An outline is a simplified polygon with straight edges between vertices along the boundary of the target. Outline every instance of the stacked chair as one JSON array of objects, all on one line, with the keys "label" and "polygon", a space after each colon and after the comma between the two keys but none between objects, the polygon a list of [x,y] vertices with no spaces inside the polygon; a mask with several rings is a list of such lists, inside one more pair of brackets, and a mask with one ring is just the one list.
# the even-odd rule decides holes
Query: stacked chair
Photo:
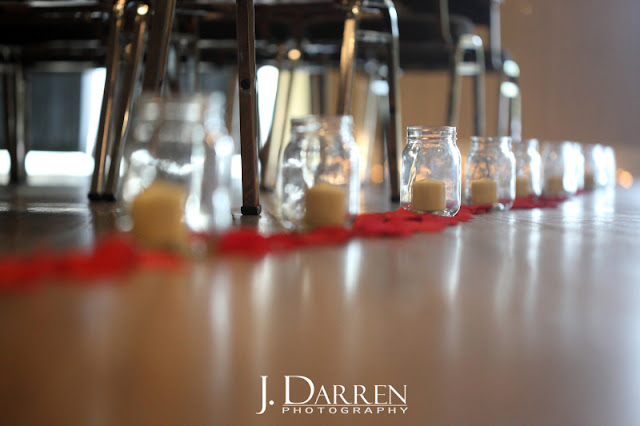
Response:
[{"label": "stacked chair", "polygon": [[[95,167],[89,196],[92,200],[115,199],[124,142],[133,103],[139,92],[185,91],[185,87],[179,83],[181,71],[188,70],[190,84],[187,90],[197,90],[200,62],[237,65],[243,188],[243,214],[260,214],[259,188],[274,189],[285,139],[271,135],[259,154],[256,71],[258,65],[272,64],[292,73],[304,65],[321,71],[312,74],[312,112],[327,113],[325,68],[339,68],[338,98],[335,110],[338,114],[351,114],[355,71],[376,64],[376,72],[385,77],[388,89],[388,105],[383,114],[383,128],[392,200],[398,200],[398,155],[401,148],[401,121],[398,79],[400,69],[449,70],[451,78],[446,124],[456,125],[460,101],[460,78],[467,75],[474,78],[475,134],[485,134],[484,87],[485,69],[501,73],[503,80],[499,128],[504,132],[508,118],[508,100],[512,100],[512,132],[519,126],[519,92],[517,88],[517,66],[501,49],[499,41],[499,0],[398,0],[398,9],[392,0],[292,0],[274,1],[246,0],[151,0],[147,2],[128,0],[52,0],[35,2],[0,2],[0,9],[8,22],[21,17],[28,23],[36,18],[53,27],[51,31],[35,32],[19,25],[13,29],[0,25],[0,51],[7,110],[7,136],[12,163],[11,179],[16,182],[23,178],[27,111],[25,104],[25,68],[31,61],[62,60],[104,65],[107,70],[95,155]],[[474,25],[488,25],[492,36],[486,53],[481,40],[474,32]],[[291,98],[291,86],[283,83],[278,89],[278,97]],[[285,114],[274,118],[274,127],[290,118]],[[262,161],[261,180],[258,175],[258,161]]]}]

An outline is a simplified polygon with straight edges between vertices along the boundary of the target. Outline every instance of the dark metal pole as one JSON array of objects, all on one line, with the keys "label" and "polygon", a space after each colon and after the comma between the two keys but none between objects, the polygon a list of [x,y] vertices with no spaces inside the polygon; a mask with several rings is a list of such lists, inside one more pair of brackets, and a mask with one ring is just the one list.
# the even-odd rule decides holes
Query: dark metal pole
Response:
[{"label": "dark metal pole", "polygon": [[253,0],[236,0],[236,23],[237,37],[240,122],[243,204],[240,211],[245,215],[258,215],[262,212],[259,202],[258,155],[258,127],[256,80],[255,35],[255,9]]}]

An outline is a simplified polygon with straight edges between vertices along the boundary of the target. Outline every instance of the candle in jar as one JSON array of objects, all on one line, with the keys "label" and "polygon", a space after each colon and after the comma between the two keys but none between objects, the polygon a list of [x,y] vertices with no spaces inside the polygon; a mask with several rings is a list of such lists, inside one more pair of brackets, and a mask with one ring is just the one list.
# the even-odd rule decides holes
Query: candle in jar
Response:
[{"label": "candle in jar", "polygon": [[593,173],[585,173],[584,176],[584,189],[588,191],[592,191],[596,189],[595,177]]},{"label": "candle in jar", "polygon": [[531,187],[530,179],[524,176],[518,176],[516,179],[516,198],[526,198],[530,196],[532,192]]},{"label": "candle in jar", "polygon": [[471,202],[474,204],[495,204],[497,201],[497,182],[489,178],[480,178],[482,179],[473,180],[471,183]]},{"label": "candle in jar", "polygon": [[325,183],[319,183],[306,190],[305,199],[305,216],[304,220],[306,224],[313,227],[324,226],[333,226],[344,225],[346,218],[346,208],[347,198],[345,189],[338,186]]},{"label": "candle in jar", "polygon": [[185,202],[187,197],[185,188],[177,184],[156,179],[150,186],[135,197],[131,204],[130,215],[133,223],[132,234],[139,241],[144,244],[157,247],[174,248],[184,248],[188,240],[188,232],[183,220]]},{"label": "candle in jar", "polygon": [[424,212],[435,211],[443,211],[446,207],[446,186],[445,182],[429,178],[426,179],[415,181],[412,186],[412,201],[413,209]]},{"label": "candle in jar", "polygon": [[563,176],[550,176],[546,179],[545,188],[545,192],[553,194],[559,194],[564,193],[564,181]]}]

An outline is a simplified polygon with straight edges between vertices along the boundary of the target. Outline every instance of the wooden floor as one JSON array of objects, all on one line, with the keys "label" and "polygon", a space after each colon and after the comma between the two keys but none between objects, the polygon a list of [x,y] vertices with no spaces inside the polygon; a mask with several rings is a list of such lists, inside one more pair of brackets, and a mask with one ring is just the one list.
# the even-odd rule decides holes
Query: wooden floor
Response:
[{"label": "wooden floor", "polygon": [[[0,297],[0,424],[289,425],[312,424],[420,425],[435,424],[466,425],[640,425],[640,189],[586,195],[554,209],[487,214],[441,233],[402,239],[356,240],[343,247],[311,249],[254,260],[230,258],[192,264],[185,271],[168,274],[149,271],[88,288],[52,285],[26,295]],[[53,247],[90,246],[98,235],[113,229],[117,216],[114,205],[87,205],[83,189],[4,188],[0,193],[0,251],[26,251],[47,244]],[[353,385],[366,385],[366,400],[373,401],[375,384],[406,390],[406,413],[389,414],[386,404],[380,414],[349,414],[322,412],[314,405],[312,414],[283,413],[285,375],[306,376],[316,385],[311,405],[321,385],[330,391],[334,385],[346,386],[345,399],[353,403]],[[310,392],[307,383],[296,378],[291,402],[303,402]],[[244,225],[277,230],[275,219],[268,214]],[[274,400],[262,415],[261,376],[268,376],[267,401]]]}]

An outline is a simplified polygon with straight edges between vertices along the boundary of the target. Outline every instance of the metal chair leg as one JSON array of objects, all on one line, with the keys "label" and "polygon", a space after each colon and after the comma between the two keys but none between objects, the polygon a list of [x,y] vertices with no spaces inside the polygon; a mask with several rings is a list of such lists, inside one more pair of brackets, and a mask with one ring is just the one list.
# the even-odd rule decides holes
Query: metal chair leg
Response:
[{"label": "metal chair leg", "polygon": [[399,33],[397,12],[392,0],[385,0],[386,12],[389,21],[392,38],[388,48],[389,53],[388,56],[390,63],[388,68],[389,104],[389,125],[387,129],[386,146],[387,159],[389,166],[389,177],[391,188],[391,200],[394,202],[400,202],[399,173],[399,157],[398,153],[402,151],[402,133],[401,104],[400,100],[398,74],[400,68],[399,61]]},{"label": "metal chair leg", "polygon": [[359,27],[360,11],[363,0],[356,0],[351,4],[351,8],[347,14],[345,21],[340,60],[340,81],[339,85],[337,113],[343,115],[350,115],[354,74],[355,74],[355,59],[357,50],[356,39],[356,33]]},{"label": "metal chair leg", "polygon": [[145,69],[143,79],[143,90],[146,92],[153,92],[162,93],[168,54],[170,37],[175,13],[176,0],[166,0],[162,1],[156,1],[153,15],[151,19],[149,34],[149,40],[151,40],[145,63]]},{"label": "metal chair leg", "polygon": [[481,38],[477,36],[472,36],[470,39],[473,45],[475,52],[475,57],[477,70],[474,76],[474,93],[475,109],[474,116],[475,134],[479,136],[484,136],[486,133],[486,120],[485,97],[485,66],[484,49]]},{"label": "metal chair leg", "polygon": [[115,195],[117,191],[123,147],[131,116],[131,111],[136,90],[136,83],[138,79],[139,69],[142,59],[143,47],[143,43],[146,30],[146,21],[145,16],[138,14],[135,19],[135,39],[128,46],[129,51],[125,53],[126,59],[126,68],[124,74],[124,79],[116,110],[116,116],[114,134],[114,139],[111,148],[111,160],[104,193],[103,198],[107,200],[115,200]]},{"label": "metal chair leg", "polygon": [[258,154],[258,128],[256,79],[255,34],[255,9],[253,0],[236,0],[236,24],[238,51],[238,71],[241,141],[242,176],[243,202],[241,209],[242,215],[258,215],[262,212],[259,202]]},{"label": "metal chair leg", "polygon": [[6,120],[5,125],[7,146],[10,157],[10,169],[9,182],[13,184],[23,183],[26,179],[25,163],[26,151],[26,130],[28,109],[27,104],[27,91],[25,78],[22,66],[16,63],[11,70],[4,75],[4,82],[5,114]]},{"label": "metal chair leg", "polygon": [[[260,158],[262,166],[260,187],[264,190],[273,191],[276,187],[280,166],[280,162],[285,144],[286,137],[283,133],[285,129],[289,115],[291,100],[292,88],[294,80],[295,72],[299,57],[290,55],[288,76],[283,72],[284,68],[281,64],[279,67],[278,84],[272,120],[271,128],[266,142],[260,153]],[[279,65],[284,61],[280,58]],[[283,46],[283,51],[287,50]]]},{"label": "metal chair leg", "polygon": [[120,56],[120,35],[123,25],[125,0],[118,0],[114,5],[112,10],[108,43],[105,86],[103,95],[100,119],[94,157],[95,162],[90,191],[89,196],[89,200],[98,200],[102,199],[102,195],[103,183],[110,132],[112,124],[113,105],[117,81]]},{"label": "metal chair leg", "polygon": [[518,83],[520,72],[518,65],[513,60],[508,60],[503,63],[499,88],[498,117],[498,135],[503,136],[510,135],[515,139],[520,139],[521,135],[521,95]]},{"label": "metal chair leg", "polygon": [[322,70],[323,71],[315,71],[310,75],[311,89],[311,113],[314,115],[324,115],[326,112],[326,84],[327,76],[326,71]]},{"label": "metal chair leg", "polygon": [[449,68],[450,78],[450,83],[448,104],[447,117],[447,125],[454,127],[457,125],[459,119],[461,92],[461,75],[459,72],[459,67],[463,59],[463,52],[459,44],[456,48],[456,52],[451,59],[450,70]]}]

